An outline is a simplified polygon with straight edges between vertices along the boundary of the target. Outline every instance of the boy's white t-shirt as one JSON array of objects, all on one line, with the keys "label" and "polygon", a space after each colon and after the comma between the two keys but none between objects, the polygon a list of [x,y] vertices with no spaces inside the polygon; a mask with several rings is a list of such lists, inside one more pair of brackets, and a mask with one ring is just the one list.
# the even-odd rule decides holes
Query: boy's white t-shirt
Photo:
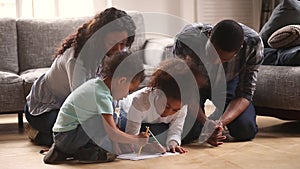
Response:
[{"label": "boy's white t-shirt", "polygon": [[120,101],[120,106],[127,114],[127,122],[125,132],[131,134],[137,135],[140,133],[141,123],[166,123],[170,125],[168,130],[166,144],[168,145],[169,141],[174,140],[181,146],[181,136],[185,119],[187,112],[187,105],[182,106],[181,109],[174,114],[166,117],[162,117],[157,113],[154,102],[155,97],[157,97],[157,91],[152,89],[148,87],[145,87],[129,95],[124,99]]}]

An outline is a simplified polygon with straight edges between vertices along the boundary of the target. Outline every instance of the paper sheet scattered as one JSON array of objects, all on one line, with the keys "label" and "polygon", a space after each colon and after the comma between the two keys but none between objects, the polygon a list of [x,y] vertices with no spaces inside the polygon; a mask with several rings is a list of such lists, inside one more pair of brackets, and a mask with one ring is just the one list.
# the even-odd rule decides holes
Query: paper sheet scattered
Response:
[{"label": "paper sheet scattered", "polygon": [[135,161],[140,160],[152,158],[161,157],[168,156],[177,155],[180,153],[174,153],[166,152],[168,153],[160,154],[161,153],[157,154],[143,154],[143,153],[138,156],[137,155],[136,153],[122,154],[117,157],[119,159],[131,160]]}]

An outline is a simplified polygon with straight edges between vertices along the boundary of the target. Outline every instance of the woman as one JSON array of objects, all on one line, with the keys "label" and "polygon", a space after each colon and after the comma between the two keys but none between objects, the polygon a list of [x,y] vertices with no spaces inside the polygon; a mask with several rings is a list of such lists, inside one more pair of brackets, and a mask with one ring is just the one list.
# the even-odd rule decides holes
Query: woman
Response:
[{"label": "woman", "polygon": [[90,20],[81,26],[72,34],[65,38],[61,46],[57,51],[55,55],[55,59],[49,70],[35,81],[27,98],[27,102],[25,106],[25,115],[28,122],[33,129],[37,130],[34,134],[29,136],[36,144],[49,146],[53,143],[52,132],[52,128],[56,120],[59,109],[64,101],[70,93],[84,82],[94,77],[97,68],[100,64],[104,55],[108,57],[114,53],[131,47],[134,40],[136,27],[131,17],[124,11],[114,8],[109,8],[96,15]]}]

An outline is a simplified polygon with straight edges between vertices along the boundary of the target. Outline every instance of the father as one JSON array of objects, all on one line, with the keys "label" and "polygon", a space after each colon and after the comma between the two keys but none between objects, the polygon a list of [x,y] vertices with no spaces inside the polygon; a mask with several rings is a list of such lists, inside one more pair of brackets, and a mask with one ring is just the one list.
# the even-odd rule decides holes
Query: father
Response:
[{"label": "father", "polygon": [[[193,125],[184,139],[182,143],[189,143],[199,138],[201,131],[207,131],[207,126],[213,122],[214,126],[213,133],[207,136],[205,141],[213,146],[217,146],[223,143],[225,131],[230,131],[226,137],[238,141],[246,141],[254,138],[258,130],[256,122],[256,115],[252,100],[256,86],[258,69],[262,62],[263,58],[263,44],[257,32],[250,28],[233,20],[222,20],[214,26],[206,24],[199,23],[188,25],[178,34],[176,35],[174,47],[173,51],[176,56],[183,59],[189,64],[195,64],[201,68],[201,74],[205,73],[210,82],[208,86],[199,88],[200,94],[200,106],[194,115],[190,113],[186,120],[193,120]],[[207,99],[211,100],[217,108],[208,118],[205,116],[204,104]],[[191,110],[194,106],[189,106]],[[190,121],[185,123],[190,124]]]}]

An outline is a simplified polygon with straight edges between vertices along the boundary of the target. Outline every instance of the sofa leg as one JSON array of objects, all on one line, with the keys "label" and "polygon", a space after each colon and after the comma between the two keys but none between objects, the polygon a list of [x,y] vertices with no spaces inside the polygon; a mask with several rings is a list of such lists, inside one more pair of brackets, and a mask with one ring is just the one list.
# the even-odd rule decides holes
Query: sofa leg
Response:
[{"label": "sofa leg", "polygon": [[23,112],[19,112],[18,115],[18,126],[20,131],[23,131],[24,126],[23,125]]}]

